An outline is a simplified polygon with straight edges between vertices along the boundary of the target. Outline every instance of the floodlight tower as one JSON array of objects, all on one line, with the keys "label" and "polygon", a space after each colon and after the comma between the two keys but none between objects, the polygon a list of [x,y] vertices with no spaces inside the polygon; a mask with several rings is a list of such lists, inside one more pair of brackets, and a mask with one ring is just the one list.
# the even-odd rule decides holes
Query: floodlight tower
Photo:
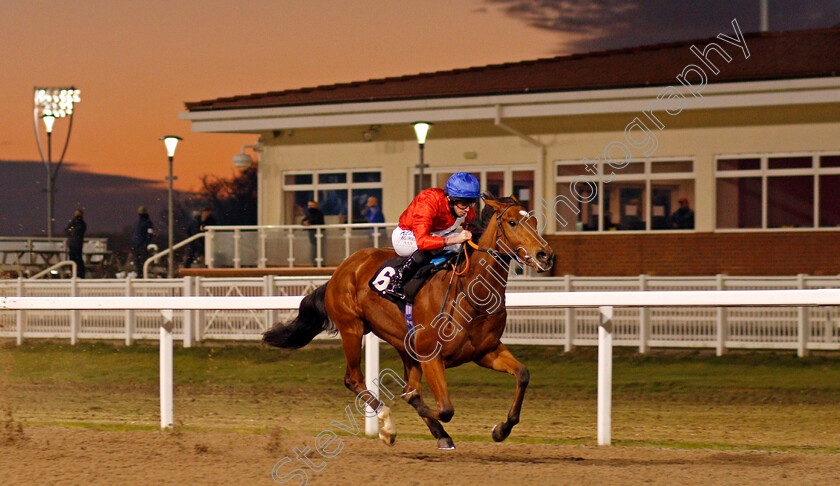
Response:
[{"label": "floodlight tower", "polygon": [[[74,104],[80,102],[80,91],[74,87],[56,88],[50,88],[34,87],[34,125],[37,145],[41,159],[45,166],[47,173],[47,236],[51,238],[52,234],[55,185],[55,179],[65,156],[71,132],[74,112]],[[51,139],[55,119],[69,117],[69,124],[63,149],[54,170],[52,166]],[[43,120],[47,136],[47,156],[45,159],[39,128],[39,119]]]}]

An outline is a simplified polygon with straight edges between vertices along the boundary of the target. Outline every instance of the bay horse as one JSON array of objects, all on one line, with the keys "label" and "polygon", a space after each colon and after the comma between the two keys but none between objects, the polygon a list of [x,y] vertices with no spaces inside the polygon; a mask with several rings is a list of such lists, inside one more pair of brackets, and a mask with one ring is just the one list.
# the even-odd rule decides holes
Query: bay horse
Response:
[{"label": "bay horse", "polygon": [[[396,430],[388,407],[367,390],[360,364],[363,336],[371,332],[397,349],[404,365],[404,399],[414,407],[438,442],[439,449],[454,449],[454,443],[441,424],[451,420],[455,411],[448,395],[445,369],[469,362],[494,370],[514,375],[516,379],[515,397],[506,419],[492,428],[491,436],[494,441],[503,441],[518,422],[526,388],[529,382],[529,372],[500,341],[506,325],[504,297],[511,259],[544,273],[554,265],[554,251],[539,235],[537,221],[518,200],[512,197],[498,199],[485,193],[485,207],[482,213],[483,231],[476,243],[464,247],[465,260],[455,269],[436,273],[424,284],[415,297],[413,309],[414,329],[409,333],[404,315],[397,305],[374,292],[368,284],[382,264],[396,255],[392,249],[367,248],[357,251],[340,264],[329,281],[305,297],[300,304],[298,316],[289,323],[278,323],[262,335],[265,344],[283,348],[298,348],[307,344],[322,331],[337,331],[340,335],[347,365],[344,384],[377,413],[380,421],[379,437],[388,444],[394,444]],[[421,378],[424,374],[436,401],[436,409],[428,407],[421,396]]]}]

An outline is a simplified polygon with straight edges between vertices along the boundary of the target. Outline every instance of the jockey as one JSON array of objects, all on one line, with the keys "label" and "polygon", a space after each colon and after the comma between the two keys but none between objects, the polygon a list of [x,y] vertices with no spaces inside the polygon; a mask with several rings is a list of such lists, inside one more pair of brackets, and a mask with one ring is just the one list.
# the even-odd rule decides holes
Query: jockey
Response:
[{"label": "jockey", "polygon": [[471,239],[472,233],[464,228],[465,224],[471,222],[476,216],[473,206],[480,196],[480,183],[476,177],[466,172],[457,172],[448,179],[444,190],[432,188],[421,191],[413,200],[399,218],[399,224],[392,234],[392,244],[398,255],[408,257],[396,268],[385,293],[403,300],[406,298],[403,286],[411,279],[418,269],[428,262],[433,253],[441,250],[448,251],[459,251],[462,243]]}]

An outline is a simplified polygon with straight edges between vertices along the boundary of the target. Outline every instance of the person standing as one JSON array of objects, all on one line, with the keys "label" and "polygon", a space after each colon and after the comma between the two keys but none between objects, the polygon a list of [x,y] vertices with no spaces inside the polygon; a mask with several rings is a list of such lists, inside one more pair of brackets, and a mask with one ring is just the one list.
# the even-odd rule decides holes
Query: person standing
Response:
[{"label": "person standing", "polygon": [[378,199],[373,196],[368,198],[366,205],[367,207],[365,214],[368,223],[385,223],[384,215],[378,203]]},{"label": "person standing", "polygon": [[138,209],[138,218],[133,227],[132,236],[132,242],[135,266],[138,276],[142,276],[143,266],[149,255],[148,247],[152,240],[154,233],[154,226],[145,207],[141,206]]},{"label": "person standing", "polygon": [[679,199],[679,207],[671,216],[671,226],[675,229],[694,229],[694,212],[690,207],[688,199],[684,197]]},{"label": "person standing", "polygon": [[84,238],[87,225],[83,218],[83,210],[77,209],[74,213],[73,217],[65,227],[65,231],[67,238],[67,246],[70,260],[76,263],[77,273],[78,278],[85,278],[86,269],[83,257],[83,252]]},{"label": "person standing", "polygon": [[[217,224],[210,207],[204,207],[199,215],[195,216],[188,230],[188,237],[205,231],[207,226],[213,226]],[[187,255],[184,264],[184,268],[190,268],[191,264],[204,255],[205,243],[204,238],[199,238],[190,243],[187,250]]]},{"label": "person standing", "polygon": [[[324,217],[323,213],[319,208],[318,202],[314,201],[308,201],[306,214],[301,223],[306,226],[324,225]],[[316,230],[308,229],[311,252],[311,260],[313,265],[317,267],[317,243]]]}]

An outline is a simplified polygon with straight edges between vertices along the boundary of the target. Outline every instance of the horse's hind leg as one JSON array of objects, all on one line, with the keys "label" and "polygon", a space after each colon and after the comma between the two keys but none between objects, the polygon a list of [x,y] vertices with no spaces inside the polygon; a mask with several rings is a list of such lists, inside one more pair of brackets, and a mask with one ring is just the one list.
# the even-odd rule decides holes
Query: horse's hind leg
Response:
[{"label": "horse's hind leg", "polygon": [[419,364],[407,355],[403,355],[403,360],[406,372],[406,385],[403,397],[408,403],[414,407],[418,414],[426,424],[432,434],[437,440],[439,449],[449,450],[455,448],[454,444],[451,438],[437,419],[433,418],[434,411],[427,406],[422,397],[421,392],[421,384],[422,370]]},{"label": "horse's hind leg", "polygon": [[357,396],[357,405],[360,397],[373,410],[377,411],[380,423],[379,437],[388,445],[393,445],[396,438],[396,430],[391,415],[390,408],[376,398],[374,394],[367,389],[361,367],[361,355],[363,332],[363,323],[358,320],[358,326],[352,326],[352,330],[345,327],[339,327],[347,366],[344,383],[346,387]]},{"label": "horse's hind leg", "polygon": [[496,349],[486,355],[476,362],[480,366],[492,369],[497,371],[506,372],[515,376],[517,381],[514,402],[507,416],[507,420],[498,424],[493,427],[491,434],[494,441],[500,442],[506,439],[515,425],[519,423],[521,407],[523,402],[526,389],[529,382],[529,370],[521,363],[500,343]]}]

